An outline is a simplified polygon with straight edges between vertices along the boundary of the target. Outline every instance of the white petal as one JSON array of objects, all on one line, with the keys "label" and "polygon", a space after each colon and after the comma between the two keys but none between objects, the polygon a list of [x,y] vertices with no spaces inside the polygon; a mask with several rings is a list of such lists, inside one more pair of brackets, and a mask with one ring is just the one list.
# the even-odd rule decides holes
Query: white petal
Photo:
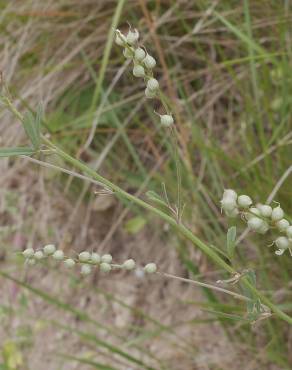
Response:
[{"label": "white petal", "polygon": [[284,253],[285,249],[278,249],[275,253],[275,254],[280,256],[281,255]]}]

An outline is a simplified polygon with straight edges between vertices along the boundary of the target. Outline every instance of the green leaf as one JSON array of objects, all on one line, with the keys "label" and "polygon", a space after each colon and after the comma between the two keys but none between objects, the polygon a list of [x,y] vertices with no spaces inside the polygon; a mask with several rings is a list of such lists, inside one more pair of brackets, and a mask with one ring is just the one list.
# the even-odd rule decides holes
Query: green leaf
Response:
[{"label": "green leaf", "polygon": [[140,216],[138,216],[129,220],[125,225],[125,229],[128,233],[133,234],[135,234],[139,232],[145,225],[147,221],[146,220],[146,219]]},{"label": "green leaf", "polygon": [[236,239],[236,228],[237,227],[233,226],[232,227],[228,229],[227,234],[227,251],[228,255],[231,259],[235,256],[234,255],[236,244],[235,245]]},{"label": "green leaf", "polygon": [[40,133],[40,127],[41,117],[42,111],[40,107],[38,107],[36,117],[30,112],[27,112],[24,117],[23,124],[25,131],[31,142],[34,148],[37,149],[40,147],[41,140]]},{"label": "green leaf", "polygon": [[3,157],[7,157],[23,155],[27,155],[29,156],[35,153],[35,149],[28,147],[12,147],[10,148],[0,148],[0,158]]},{"label": "green leaf", "polygon": [[148,191],[147,193],[146,191],[146,195],[148,199],[158,204],[168,207],[167,203],[163,200],[164,199],[155,192],[153,191]]}]

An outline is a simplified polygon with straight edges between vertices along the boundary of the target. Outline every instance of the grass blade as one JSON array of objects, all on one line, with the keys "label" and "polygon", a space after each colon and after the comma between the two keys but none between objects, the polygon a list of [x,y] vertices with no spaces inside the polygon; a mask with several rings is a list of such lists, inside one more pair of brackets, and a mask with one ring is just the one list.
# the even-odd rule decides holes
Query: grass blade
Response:
[{"label": "grass blade", "polygon": [[0,158],[3,157],[10,157],[14,156],[25,155],[29,156],[35,153],[35,151],[33,148],[27,147],[13,147],[9,148],[0,148]]}]

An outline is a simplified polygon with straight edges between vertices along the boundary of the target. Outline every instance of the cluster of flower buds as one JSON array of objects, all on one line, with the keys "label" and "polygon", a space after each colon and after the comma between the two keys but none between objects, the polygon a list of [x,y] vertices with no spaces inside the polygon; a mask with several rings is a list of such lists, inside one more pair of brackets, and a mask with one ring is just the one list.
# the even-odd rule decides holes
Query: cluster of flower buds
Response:
[{"label": "cluster of flower buds", "polygon": [[[100,271],[104,272],[108,272],[114,269],[121,269],[129,271],[136,269],[136,264],[133,259],[129,259],[125,261],[121,264],[116,264],[112,263],[112,256],[109,254],[99,255],[98,253],[94,252],[83,251],[76,256],[76,258],[66,257],[62,250],[58,249],[52,244],[48,244],[41,249],[37,250],[30,248],[25,249],[22,253],[26,260],[27,264],[34,265],[38,261],[43,260],[46,258],[51,258],[57,261],[61,262],[68,268],[72,268],[77,265],[80,265],[80,271],[82,275],[89,275],[94,267],[99,267]],[[156,272],[157,268],[155,263],[148,263],[144,268],[145,272],[150,274]]]},{"label": "cluster of flower buds", "polygon": [[221,206],[228,217],[236,217],[239,213],[245,221],[246,220],[248,227],[257,233],[264,234],[270,229],[274,229],[283,234],[276,239],[274,243],[278,249],[274,252],[278,255],[282,255],[287,250],[289,250],[292,256],[292,226],[287,219],[284,218],[284,210],[278,205],[273,208],[269,205],[265,204],[259,204],[253,205],[252,199],[246,195],[238,195],[233,189],[225,189],[223,195],[221,202]]},{"label": "cluster of flower buds", "polygon": [[[120,30],[116,29],[116,35],[115,40],[116,44],[124,48],[123,53],[126,59],[131,59],[134,65],[133,70],[133,75],[139,78],[143,78],[146,84],[145,95],[148,98],[152,98],[159,97],[160,92],[159,83],[154,77],[153,73],[153,69],[156,65],[156,60],[150,55],[146,52],[144,48],[138,45],[139,36],[139,32],[135,29],[133,30],[130,28],[126,36]],[[170,114],[159,115],[160,119],[161,125],[165,127],[170,127],[174,122],[173,116]]]}]

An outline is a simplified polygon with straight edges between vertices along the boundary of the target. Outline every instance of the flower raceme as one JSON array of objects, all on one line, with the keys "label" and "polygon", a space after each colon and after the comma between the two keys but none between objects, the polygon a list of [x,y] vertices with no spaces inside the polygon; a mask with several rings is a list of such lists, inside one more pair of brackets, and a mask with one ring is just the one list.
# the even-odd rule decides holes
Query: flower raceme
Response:
[{"label": "flower raceme", "polygon": [[[120,269],[129,271],[137,269],[136,263],[133,259],[129,259],[125,261],[121,264],[112,264],[113,257],[109,254],[100,255],[95,252],[82,251],[74,258],[66,257],[63,251],[57,248],[52,244],[48,244],[41,249],[37,250],[30,248],[25,249],[22,253],[26,260],[27,264],[34,265],[38,261],[50,258],[63,263],[65,267],[69,268],[73,268],[79,264],[80,266],[80,273],[83,275],[89,275],[94,267],[98,267],[103,272],[108,272],[114,269]],[[147,263],[143,269],[145,273],[151,274],[157,272],[157,267],[155,263]]]},{"label": "flower raceme", "polygon": [[269,229],[274,229],[285,235],[279,236],[273,243],[278,248],[275,253],[277,255],[282,255],[287,250],[289,250],[292,256],[292,226],[287,219],[284,218],[285,215],[283,209],[278,205],[273,208],[269,205],[265,204],[259,204],[253,205],[252,199],[246,195],[239,195],[232,189],[225,189],[221,201],[221,207],[222,209],[228,217],[235,217],[240,214],[247,223],[248,227],[253,231],[264,235]]},{"label": "flower raceme", "polygon": [[[139,32],[135,29],[135,30],[130,29],[127,35],[124,35],[121,31],[117,29],[116,34],[115,40],[116,44],[123,47],[123,54],[126,59],[131,59],[134,65],[132,73],[135,77],[139,78],[143,78],[146,84],[145,95],[148,98],[159,98],[160,94],[160,89],[158,80],[154,78],[153,73],[153,69],[156,65],[156,60],[144,50],[144,48],[138,45],[139,36]],[[165,103],[161,101],[167,111],[167,114],[160,115],[160,121],[161,125],[165,127],[169,127],[173,125],[174,121],[173,117]]]}]

